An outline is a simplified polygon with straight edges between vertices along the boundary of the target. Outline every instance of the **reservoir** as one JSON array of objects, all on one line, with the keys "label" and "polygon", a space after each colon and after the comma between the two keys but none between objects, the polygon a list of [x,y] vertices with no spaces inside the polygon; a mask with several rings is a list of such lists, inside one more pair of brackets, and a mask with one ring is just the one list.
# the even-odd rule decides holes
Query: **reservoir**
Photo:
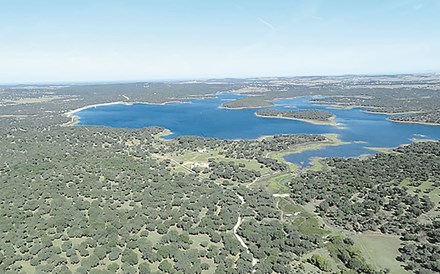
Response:
[{"label": "reservoir", "polygon": [[242,109],[227,109],[219,107],[226,101],[244,97],[236,94],[224,93],[214,98],[188,99],[188,103],[172,103],[160,105],[148,104],[140,104],[126,105],[122,104],[99,106],[88,108],[76,113],[80,120],[79,125],[86,125],[105,126],[123,128],[141,128],[151,126],[157,126],[170,129],[173,133],[164,138],[170,139],[179,136],[193,136],[212,137],[222,139],[254,139],[264,135],[289,134],[313,134],[336,133],[342,141],[350,142],[350,144],[324,148],[320,150],[308,151],[298,154],[286,155],[285,160],[305,167],[311,157],[351,157],[376,153],[366,147],[394,147],[412,142],[413,139],[440,139],[440,126],[403,123],[394,122],[387,120],[388,115],[365,113],[362,108],[342,109],[337,109],[331,106],[310,103],[311,97],[305,97],[277,100],[274,106],[267,109],[290,110],[315,109],[328,111],[335,115],[338,126],[318,125],[296,120],[256,117],[255,112],[264,108]]}]

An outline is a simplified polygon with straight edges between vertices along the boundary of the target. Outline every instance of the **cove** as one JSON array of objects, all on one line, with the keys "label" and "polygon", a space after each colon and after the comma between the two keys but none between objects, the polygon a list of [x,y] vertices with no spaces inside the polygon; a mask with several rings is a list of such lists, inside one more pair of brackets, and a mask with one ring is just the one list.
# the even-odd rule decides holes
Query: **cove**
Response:
[{"label": "cove", "polygon": [[160,105],[146,104],[139,104],[127,105],[121,104],[98,106],[87,108],[76,113],[79,118],[78,126],[105,126],[123,128],[141,128],[151,126],[157,126],[169,129],[174,133],[165,137],[169,139],[179,136],[193,136],[212,137],[222,139],[254,139],[265,135],[288,134],[313,134],[336,133],[342,141],[350,142],[350,144],[324,148],[319,150],[287,155],[286,160],[304,167],[308,164],[310,157],[351,157],[376,153],[366,147],[394,147],[412,142],[413,138],[422,139],[440,139],[440,126],[400,123],[387,120],[388,115],[365,113],[362,108],[342,109],[336,109],[329,105],[312,104],[309,97],[277,100],[271,109],[285,110],[318,109],[333,113],[339,126],[317,125],[301,121],[273,118],[256,117],[255,112],[264,108],[242,109],[230,109],[220,108],[221,104],[226,101],[236,99],[244,96],[230,93],[217,94],[216,98],[188,99],[188,103],[172,103]]}]

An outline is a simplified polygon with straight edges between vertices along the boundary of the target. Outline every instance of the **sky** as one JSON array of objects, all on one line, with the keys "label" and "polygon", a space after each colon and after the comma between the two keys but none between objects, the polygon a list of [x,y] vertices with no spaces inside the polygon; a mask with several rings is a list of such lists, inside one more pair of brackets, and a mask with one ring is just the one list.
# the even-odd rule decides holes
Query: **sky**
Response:
[{"label": "sky", "polygon": [[440,72],[440,0],[219,0],[0,0],[0,83],[86,82],[103,81],[134,81],[190,79],[317,75],[415,73]]}]

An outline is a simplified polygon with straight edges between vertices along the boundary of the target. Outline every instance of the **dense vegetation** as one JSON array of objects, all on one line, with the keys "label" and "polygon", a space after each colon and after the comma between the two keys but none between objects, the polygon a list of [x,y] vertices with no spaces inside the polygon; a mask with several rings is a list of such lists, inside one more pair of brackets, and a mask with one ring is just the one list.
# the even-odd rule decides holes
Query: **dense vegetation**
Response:
[{"label": "dense vegetation", "polygon": [[[218,273],[248,273],[254,268],[259,274],[270,270],[284,273],[289,271],[289,260],[321,245],[320,238],[300,234],[293,226],[279,221],[279,213],[269,193],[236,186],[230,182],[248,182],[259,175],[252,171],[248,174],[236,172],[244,169],[236,164],[211,162],[210,169],[211,179],[192,173],[173,172],[171,162],[155,154],[160,146],[175,145],[179,141],[163,141],[153,135],[162,132],[158,127],[135,131],[98,128],[58,128],[41,133],[31,129],[22,130],[11,127],[2,131],[0,139],[2,166],[1,171],[1,204],[0,273],[30,272],[51,273],[96,273],[100,270],[111,273],[119,269],[124,273],[159,271],[167,273],[201,273],[205,270]],[[244,221],[238,232],[249,246],[249,254],[233,234],[233,227],[241,217]],[[214,175],[231,181],[215,180]],[[252,257],[261,263],[253,263]]]},{"label": "dense vegetation", "polygon": [[[194,82],[113,84],[97,85],[28,87],[0,87],[0,273],[253,273],[314,273],[325,272],[348,273],[382,273],[386,271],[371,263],[350,237],[350,232],[378,231],[385,235],[399,235],[402,241],[397,259],[407,270],[417,273],[435,273],[440,271],[438,203],[440,142],[420,142],[398,148],[388,154],[381,153],[364,159],[326,159],[321,161],[323,168],[294,173],[285,162],[271,156],[305,145],[322,145],[329,141],[324,135],[281,135],[252,140],[222,140],[198,137],[179,137],[173,140],[160,139],[166,131],[156,127],[134,130],[94,127],[61,127],[69,119],[61,114],[91,104],[117,101],[162,103],[194,96],[209,96],[218,92],[236,90],[253,96],[231,102],[234,106],[267,105],[277,98],[317,95],[347,95],[362,101],[370,110],[398,112],[411,110],[420,111],[422,105],[428,116],[438,102],[435,79],[396,79],[389,83],[394,89],[378,87],[386,83],[368,77],[354,81],[329,78],[282,78],[267,80],[258,79]],[[322,99],[353,106],[361,101],[342,103],[349,97],[333,97]],[[415,122],[428,121],[420,116]],[[272,193],[267,184],[275,185]]]},{"label": "dense vegetation", "polygon": [[[283,98],[320,95],[326,97],[313,99],[313,102],[337,105],[344,107],[363,106],[370,112],[400,114],[398,113],[418,112],[418,114],[398,118],[393,116],[393,120],[438,124],[440,114],[437,109],[440,104],[440,94],[439,90],[440,80],[438,75],[399,75],[395,77],[391,76],[325,77],[311,77],[281,78],[270,80],[256,80],[250,83],[251,87],[261,88],[257,91],[239,91],[250,96],[225,103],[224,106],[231,108],[262,107],[271,106],[273,101]],[[267,91],[261,91],[262,87]]]},{"label": "dense vegetation", "polygon": [[235,109],[246,108],[256,108],[272,106],[273,105],[270,101],[263,99],[259,97],[245,97],[235,100],[226,102],[222,104],[222,107],[227,108]]},{"label": "dense vegetation", "polygon": [[296,135],[281,135],[271,136],[256,140],[220,140],[213,138],[208,138],[192,136],[184,136],[176,138],[176,143],[169,144],[168,148],[161,148],[163,152],[172,152],[183,153],[186,151],[193,151],[216,150],[220,149],[219,154],[227,158],[256,160],[260,163],[265,165],[275,171],[278,170],[286,170],[286,164],[275,161],[266,155],[270,152],[284,151],[296,145],[308,143],[323,142],[328,141],[323,135],[299,134]]},{"label": "dense vegetation", "polygon": [[[350,159],[331,158],[324,161],[331,168],[327,171],[307,172],[292,180],[290,184],[291,196],[296,202],[304,204],[312,201],[316,203],[316,211],[323,217],[338,226],[359,232],[368,231],[379,231],[383,233],[400,235],[406,242],[400,250],[402,254],[398,259],[407,263],[407,268],[418,273],[431,273],[440,271],[438,262],[440,233],[438,219],[439,203],[434,203],[431,198],[439,199],[433,192],[440,187],[440,141],[435,142],[421,142],[395,149],[395,153],[381,153],[365,159],[354,158]],[[422,184],[429,186],[422,192],[419,190],[412,193],[409,188],[417,189]],[[426,221],[420,223],[421,218]]]},{"label": "dense vegetation", "polygon": [[[371,274],[377,273],[373,266],[367,264],[360,253],[358,249],[354,247],[353,241],[349,238],[342,239],[341,237],[337,236],[332,236],[329,240],[327,247],[329,251],[331,256],[336,259],[341,261],[347,268],[356,273],[360,273]],[[327,262],[321,258],[315,256],[315,259],[312,263],[316,264],[322,270],[329,269]]]},{"label": "dense vegetation", "polygon": [[367,107],[367,110],[371,112],[397,113],[414,112],[422,111],[429,112],[438,110],[438,103],[440,99],[440,92],[436,90],[426,89],[398,88],[379,88],[363,89],[359,88],[348,91],[348,94],[315,99],[313,101],[333,104],[337,104],[343,106],[360,106]]},{"label": "dense vegetation", "polygon": [[333,96],[312,100],[319,103],[334,104],[346,107],[361,106],[366,108],[368,112],[379,113],[387,113],[391,114],[408,113],[416,112],[416,114],[402,115],[395,115],[391,116],[390,120],[411,122],[434,123],[439,123],[440,115],[438,108],[440,101],[440,93],[438,90],[424,89],[402,88],[388,89],[390,88],[380,88],[376,89],[356,89],[350,90],[349,94],[342,96]]},{"label": "dense vegetation", "polygon": [[422,123],[425,123],[440,124],[440,111],[434,111],[436,110],[429,112],[425,112],[413,114],[403,115],[394,115],[390,117],[390,120],[400,122]]},{"label": "dense vegetation", "polygon": [[304,110],[284,111],[268,109],[263,109],[265,110],[260,110],[256,112],[256,115],[266,117],[276,117],[298,119],[310,120],[321,121],[327,121],[334,116],[334,115],[326,111],[320,110]]},{"label": "dense vegetation", "polygon": [[[273,105],[273,101],[280,98],[321,95],[327,97],[314,99],[318,103],[324,103],[337,104],[343,106],[364,106],[369,111],[391,113],[420,112],[420,115],[415,115],[411,118],[411,122],[421,122],[438,123],[438,105],[440,105],[440,93],[438,89],[440,82],[438,75],[401,75],[396,77],[389,76],[337,77],[304,77],[261,79],[230,79],[193,82],[171,82],[167,83],[149,82],[114,84],[59,86],[20,86],[0,88],[0,118],[12,115],[17,119],[28,116],[37,117],[43,116],[55,120],[64,120],[60,115],[70,110],[92,104],[114,102],[116,101],[162,103],[170,101],[183,101],[189,97],[211,96],[220,92],[236,91],[249,96],[224,103],[223,107],[232,108],[265,107]],[[38,104],[30,103],[37,100]]]},{"label": "dense vegetation", "polygon": [[142,82],[140,83],[108,84],[82,85],[62,86],[21,86],[0,88],[0,119],[15,120],[20,120],[24,122],[34,121],[33,124],[61,124],[68,121],[69,119],[61,115],[69,111],[89,105],[114,102],[138,102],[161,103],[172,101],[185,101],[186,98],[192,97],[211,96],[216,93],[228,91],[237,87],[241,87],[241,85],[230,83],[215,84],[213,83],[188,83],[182,82],[164,83],[152,82],[154,83]]}]

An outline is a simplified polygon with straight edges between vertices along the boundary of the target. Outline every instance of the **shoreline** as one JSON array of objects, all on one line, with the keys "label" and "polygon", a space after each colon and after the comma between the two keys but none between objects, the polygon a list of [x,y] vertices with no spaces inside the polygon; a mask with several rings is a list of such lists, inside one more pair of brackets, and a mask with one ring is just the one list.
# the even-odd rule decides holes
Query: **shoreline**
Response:
[{"label": "shoreline", "polygon": [[[196,99],[214,98],[220,93],[213,93],[215,94],[210,94],[199,97],[197,96],[174,100],[166,101],[161,103],[143,102],[136,101],[132,102],[126,101],[120,101],[104,103],[98,103],[85,106],[66,112],[62,115],[72,119],[72,120],[61,125],[62,126],[74,126],[80,122],[80,117],[76,113],[87,109],[101,106],[116,105],[132,105],[136,104],[155,105],[163,105],[177,103],[192,103],[186,100]],[[362,113],[388,115],[387,120],[392,122],[401,123],[416,124],[434,126],[440,126],[440,123],[436,123],[412,121],[400,121],[391,119],[394,115],[420,113],[417,111],[412,111],[396,113],[378,112],[369,111],[366,106],[345,106],[341,104],[329,104],[328,102],[319,103],[317,104],[327,105],[331,108],[340,109],[347,109],[360,108]],[[331,117],[328,121],[311,120],[298,118],[277,116],[265,116],[254,113],[258,117],[265,118],[297,120],[298,121],[305,122],[316,125],[341,126],[341,124],[336,123],[334,120],[335,116]],[[225,107],[223,104],[217,107],[223,109],[236,110],[251,109],[266,108],[274,106],[274,101],[278,100],[287,99],[285,98],[277,98],[267,105],[261,106],[233,107]],[[302,97],[308,97],[306,96],[296,96],[298,97],[287,98],[288,99],[292,99]],[[313,103],[315,102],[311,101],[309,102]]]},{"label": "shoreline", "polygon": [[392,122],[400,123],[415,124],[423,125],[436,126],[440,126],[440,123],[423,122],[415,121],[409,121],[395,120],[391,119],[393,116],[409,114],[414,114],[421,113],[421,111],[417,111],[397,112],[392,113],[390,112],[377,112],[369,110],[370,109],[374,108],[375,107],[361,106],[346,106],[338,104],[334,104],[334,105],[329,104],[328,106],[331,108],[338,109],[347,109],[347,110],[355,108],[360,108],[361,110],[359,111],[369,114],[388,115],[386,116],[390,116],[385,119]]},{"label": "shoreline", "polygon": [[413,121],[407,121],[393,120],[389,118],[391,117],[386,118],[386,120],[393,122],[399,123],[416,124],[423,125],[436,126],[440,126],[440,123],[421,122]]},{"label": "shoreline", "polygon": [[166,139],[163,137],[174,134],[171,130],[167,128],[163,128],[163,132],[159,133],[155,135],[154,136],[154,137],[162,140],[163,141],[169,141],[173,139]]},{"label": "shoreline", "polygon": [[252,109],[262,108],[266,108],[274,106],[274,104],[270,105],[262,106],[257,106],[241,107],[227,107],[223,106],[223,104],[217,107],[220,109],[224,109],[235,110]]},{"label": "shoreline", "polygon": [[77,115],[75,114],[86,109],[92,108],[100,106],[104,106],[121,104],[130,105],[126,102],[122,101],[116,101],[118,102],[103,103],[99,103],[86,106],[72,110],[69,111],[63,114],[65,116],[72,119],[71,120],[71,121],[65,123],[60,126],[73,126],[79,123],[80,121],[80,117]]},{"label": "shoreline", "polygon": [[422,112],[420,111],[415,111],[397,112],[379,112],[371,111],[372,108],[370,106],[370,109],[366,108],[365,107],[362,111],[366,113],[375,114],[383,114],[391,116],[399,115],[412,114],[417,114]]},{"label": "shoreline", "polygon": [[393,149],[395,148],[391,147],[363,147],[366,149],[373,151],[377,153],[393,153]]},{"label": "shoreline", "polygon": [[312,120],[297,118],[290,117],[276,116],[265,116],[255,113],[255,116],[263,118],[282,119],[293,120],[310,123],[316,125],[325,125],[334,126],[336,127],[340,125],[334,121],[335,117],[336,116],[333,116],[327,121]]},{"label": "shoreline", "polygon": [[132,105],[136,104],[153,105],[163,105],[175,103],[190,103],[192,102],[184,101],[180,101],[174,100],[176,101],[168,101],[161,103],[139,102],[135,101],[135,102],[120,101],[105,103],[98,103],[78,108],[64,113],[63,116],[73,119],[69,122],[65,122],[67,123],[62,124],[62,126],[71,126],[75,125],[79,122],[80,118],[76,113],[90,108],[94,108],[103,106],[116,105]]},{"label": "shoreline", "polygon": [[[294,145],[287,150],[279,152],[269,152],[268,157],[272,158],[272,159],[284,161],[286,163],[291,167],[291,172],[297,172],[302,169],[307,168],[297,163],[290,162],[285,159],[286,156],[293,154],[300,154],[306,151],[314,151],[324,149],[328,147],[344,145],[350,144],[352,142],[347,142],[340,139],[340,134],[336,133],[325,133],[323,134],[317,134],[327,138],[327,140],[315,142],[310,142]],[[316,157],[312,157],[308,160],[310,164],[312,159],[313,158],[328,158],[324,157],[314,156]]]},{"label": "shoreline", "polygon": [[[290,100],[307,97],[311,97],[310,96],[304,95],[300,96],[296,96],[285,98],[274,98],[269,100],[271,101],[265,101],[269,104],[268,105],[258,106],[254,106],[234,107],[225,107],[224,104],[221,105],[217,108],[230,109],[234,110],[237,109],[250,109],[263,108],[267,108],[272,107],[277,105],[276,102],[276,101],[283,100]],[[255,96],[256,97],[260,95],[247,95],[245,92],[246,97],[243,98]],[[239,95],[243,95],[241,93],[237,93],[231,92],[231,93]],[[297,108],[296,106],[292,106],[289,108]],[[309,101],[311,103],[315,103],[310,100]]]}]

